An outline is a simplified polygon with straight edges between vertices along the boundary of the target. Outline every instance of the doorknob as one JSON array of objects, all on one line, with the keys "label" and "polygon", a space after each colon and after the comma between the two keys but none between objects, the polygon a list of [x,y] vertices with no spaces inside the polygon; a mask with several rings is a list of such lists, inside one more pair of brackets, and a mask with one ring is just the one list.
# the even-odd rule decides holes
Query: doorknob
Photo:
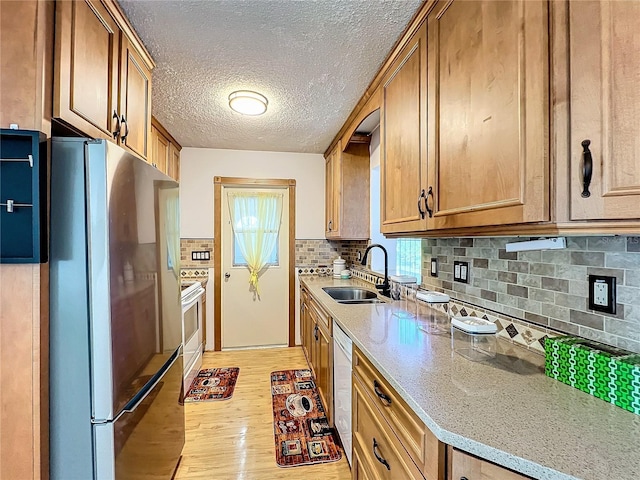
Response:
[{"label": "doorknob", "polygon": [[225,279],[229,279],[231,275],[229,274],[231,273],[226,272],[224,276],[225,276]]}]

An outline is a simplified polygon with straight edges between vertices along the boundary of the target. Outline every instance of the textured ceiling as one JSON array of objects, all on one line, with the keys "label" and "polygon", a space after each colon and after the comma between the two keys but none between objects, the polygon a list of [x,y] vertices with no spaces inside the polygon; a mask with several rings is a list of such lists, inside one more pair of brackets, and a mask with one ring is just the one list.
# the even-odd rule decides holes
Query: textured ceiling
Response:
[{"label": "textured ceiling", "polygon": [[[179,1],[120,0],[121,6],[152,55],[157,65],[153,73],[153,113],[182,146],[236,149],[323,153],[344,122],[420,4],[421,0],[236,0]],[[228,94],[237,89],[255,90],[267,96],[269,103],[268,113],[257,117],[242,116],[228,108]]]}]

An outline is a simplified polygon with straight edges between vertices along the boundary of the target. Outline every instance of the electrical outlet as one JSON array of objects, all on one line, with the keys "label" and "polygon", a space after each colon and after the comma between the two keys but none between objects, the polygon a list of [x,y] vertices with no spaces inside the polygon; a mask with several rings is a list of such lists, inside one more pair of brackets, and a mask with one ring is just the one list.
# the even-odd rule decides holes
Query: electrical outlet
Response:
[{"label": "electrical outlet", "polygon": [[464,283],[468,283],[469,275],[469,263],[461,261],[454,261],[454,281]]},{"label": "electrical outlet", "polygon": [[588,279],[589,287],[589,298],[588,296],[589,309],[606,313],[615,314],[616,312],[616,277],[595,275],[589,275]]},{"label": "electrical outlet", "polygon": [[431,260],[431,265],[430,276],[435,277],[439,276],[438,275],[437,261],[437,257],[432,257]]}]

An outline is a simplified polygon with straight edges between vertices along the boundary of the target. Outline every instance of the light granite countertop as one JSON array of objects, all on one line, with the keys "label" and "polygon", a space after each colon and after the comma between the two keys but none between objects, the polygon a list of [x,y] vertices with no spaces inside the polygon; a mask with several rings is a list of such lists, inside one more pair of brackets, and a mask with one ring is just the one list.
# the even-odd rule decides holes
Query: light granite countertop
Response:
[{"label": "light granite countertop", "polygon": [[345,305],[335,302],[321,287],[357,285],[371,287],[358,280],[336,280],[324,277],[301,276],[300,280],[407,403],[442,442],[537,479],[636,480],[640,477],[640,417],[544,375],[544,358],[500,339],[496,359],[486,363],[472,362],[452,351],[450,337],[446,335],[429,335],[418,328],[418,321],[396,317],[401,302],[360,305]]}]

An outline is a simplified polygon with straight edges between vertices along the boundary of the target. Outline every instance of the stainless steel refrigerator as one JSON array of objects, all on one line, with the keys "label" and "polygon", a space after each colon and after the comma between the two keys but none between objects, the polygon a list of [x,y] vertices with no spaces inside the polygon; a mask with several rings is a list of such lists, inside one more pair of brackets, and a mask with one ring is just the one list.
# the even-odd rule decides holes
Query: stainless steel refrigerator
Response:
[{"label": "stainless steel refrigerator", "polygon": [[112,143],[87,139],[53,138],[51,160],[50,317],[50,470],[52,480],[125,479],[170,479],[176,467],[184,442],[179,262],[178,183]]}]

